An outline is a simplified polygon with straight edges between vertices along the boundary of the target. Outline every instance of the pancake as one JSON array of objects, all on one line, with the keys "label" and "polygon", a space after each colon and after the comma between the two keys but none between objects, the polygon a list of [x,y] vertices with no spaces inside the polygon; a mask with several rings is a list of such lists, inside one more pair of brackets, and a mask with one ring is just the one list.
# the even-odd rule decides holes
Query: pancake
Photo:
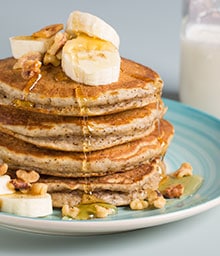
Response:
[{"label": "pancake", "polygon": [[8,106],[0,105],[0,130],[3,132],[25,141],[33,144],[37,146],[58,150],[69,151],[93,151],[107,148],[128,142],[149,135],[155,128],[157,122],[164,114],[166,109],[161,102],[159,103],[153,103],[141,108],[125,111],[120,113],[103,116],[83,118],[79,117],[59,116],[36,113],[25,110],[18,109],[12,106]]},{"label": "pancake", "polygon": [[149,135],[140,139],[106,149],[92,152],[86,154],[84,153],[67,152],[44,149],[37,147],[32,144],[24,142],[4,133],[0,133],[0,158],[12,168],[18,169],[19,168],[30,170],[32,169],[37,171],[41,174],[45,174],[64,177],[98,176],[121,171],[125,171],[146,163],[156,158],[161,157],[166,153],[167,148],[174,133],[174,127],[167,121],[161,120],[158,127]]},{"label": "pancake", "polygon": [[63,178],[47,176],[41,177],[40,182],[48,184],[48,192],[52,195],[53,203],[54,207],[61,207],[65,204],[68,204],[72,206],[80,203],[83,194],[88,191],[97,198],[103,200],[108,203],[119,206],[129,204],[134,198],[144,199],[147,197],[147,193],[148,189],[154,190],[158,189],[159,184],[161,177],[162,172],[160,165],[160,161],[156,161],[151,164],[145,165],[141,165],[131,170],[125,172],[112,174],[101,177],[92,177],[88,179],[82,178]]},{"label": "pancake", "polygon": [[51,114],[73,116],[87,116],[102,115],[120,112],[126,110],[145,106],[153,102],[157,102],[158,98],[161,94],[163,84],[159,75],[149,68],[129,60],[122,58],[121,63],[121,69],[119,81],[111,84],[99,86],[90,86],[77,83],[66,77],[62,71],[61,67],[54,67],[50,65],[42,66],[41,78],[36,83],[36,79],[28,81],[21,78],[21,71],[13,69],[16,60],[12,58],[0,60],[0,100],[1,104],[8,105],[12,104],[19,108],[27,109],[31,111]]}]

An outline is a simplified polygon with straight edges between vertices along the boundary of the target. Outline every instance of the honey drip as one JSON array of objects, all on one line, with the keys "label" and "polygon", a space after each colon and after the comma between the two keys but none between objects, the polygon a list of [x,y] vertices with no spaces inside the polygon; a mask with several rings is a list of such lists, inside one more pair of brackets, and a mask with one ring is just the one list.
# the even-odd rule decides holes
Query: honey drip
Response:
[{"label": "honey drip", "polygon": [[17,99],[13,100],[12,105],[18,108],[29,109],[33,108],[34,107],[34,103],[30,102],[28,99],[29,94],[35,87],[41,78],[42,76],[41,72],[40,74],[37,74],[29,79],[26,84],[24,88],[23,89],[23,98],[21,99]]},{"label": "honey drip", "polygon": [[184,192],[182,196],[189,196],[193,194],[199,189],[203,182],[203,178],[201,176],[197,175],[187,176],[179,178],[175,177],[174,177],[171,175],[166,175],[161,181],[159,185],[159,191],[163,194],[166,188],[172,185],[182,184],[184,187]]},{"label": "honey drip", "polygon": [[[161,121],[159,116],[157,121],[159,122],[157,122],[158,128],[158,138],[162,137],[161,136]],[[160,101],[158,97],[157,96],[156,107],[157,112],[161,111],[160,110]]]},{"label": "honey drip", "polygon": [[78,209],[78,214],[75,216],[68,216],[67,214],[67,217],[73,218],[79,220],[86,220],[96,218],[101,218],[106,217],[109,215],[115,214],[117,213],[117,209],[116,206],[109,204],[102,200],[101,200],[93,195],[88,194],[84,194],[82,197],[81,203],[73,207]]},{"label": "honey drip", "polygon": [[[88,173],[89,171],[89,166],[88,157],[91,153],[91,134],[89,126],[89,122],[87,100],[87,95],[82,85],[79,85],[76,89],[76,97],[78,104],[78,105],[80,112],[80,116],[82,116],[82,131],[83,137],[82,150],[84,157],[82,164],[82,172],[84,173]],[[85,180],[84,193],[87,194],[92,194],[92,192],[89,185],[90,183],[88,176]]]},{"label": "honey drip", "polygon": [[40,79],[41,79],[42,75],[40,72],[39,74],[37,74],[30,78],[24,88],[23,91],[25,93],[25,97],[32,91],[37,84]]}]

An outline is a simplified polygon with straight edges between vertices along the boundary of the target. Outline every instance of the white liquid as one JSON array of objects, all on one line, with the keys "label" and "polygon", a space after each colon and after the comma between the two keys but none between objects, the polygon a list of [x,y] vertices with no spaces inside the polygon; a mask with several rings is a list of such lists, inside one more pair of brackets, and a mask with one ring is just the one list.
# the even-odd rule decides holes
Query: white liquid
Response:
[{"label": "white liquid", "polygon": [[180,97],[181,101],[192,106],[207,112],[220,118],[220,27],[213,25],[192,25],[187,31],[186,35],[181,40],[181,55],[180,90]]}]

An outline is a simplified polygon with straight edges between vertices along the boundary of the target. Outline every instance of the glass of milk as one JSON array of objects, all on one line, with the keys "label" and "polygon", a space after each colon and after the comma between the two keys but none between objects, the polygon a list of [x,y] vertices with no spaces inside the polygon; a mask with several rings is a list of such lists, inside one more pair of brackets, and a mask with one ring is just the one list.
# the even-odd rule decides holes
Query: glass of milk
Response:
[{"label": "glass of milk", "polygon": [[204,111],[217,117],[220,118],[220,0],[183,0],[184,7],[183,21],[181,35],[181,52],[180,75],[180,100],[185,103]]}]

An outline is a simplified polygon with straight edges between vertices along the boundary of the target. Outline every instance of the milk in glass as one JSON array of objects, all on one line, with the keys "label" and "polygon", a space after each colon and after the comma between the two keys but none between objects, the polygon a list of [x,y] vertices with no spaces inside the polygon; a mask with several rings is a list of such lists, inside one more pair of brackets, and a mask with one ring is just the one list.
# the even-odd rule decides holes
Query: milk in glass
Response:
[{"label": "milk in glass", "polygon": [[[203,22],[200,15],[200,21],[187,24],[187,27],[181,37],[181,42],[180,87],[180,97],[181,101],[216,116],[216,117],[220,118],[220,23],[212,22]],[[214,11],[218,15],[216,8]]]}]

